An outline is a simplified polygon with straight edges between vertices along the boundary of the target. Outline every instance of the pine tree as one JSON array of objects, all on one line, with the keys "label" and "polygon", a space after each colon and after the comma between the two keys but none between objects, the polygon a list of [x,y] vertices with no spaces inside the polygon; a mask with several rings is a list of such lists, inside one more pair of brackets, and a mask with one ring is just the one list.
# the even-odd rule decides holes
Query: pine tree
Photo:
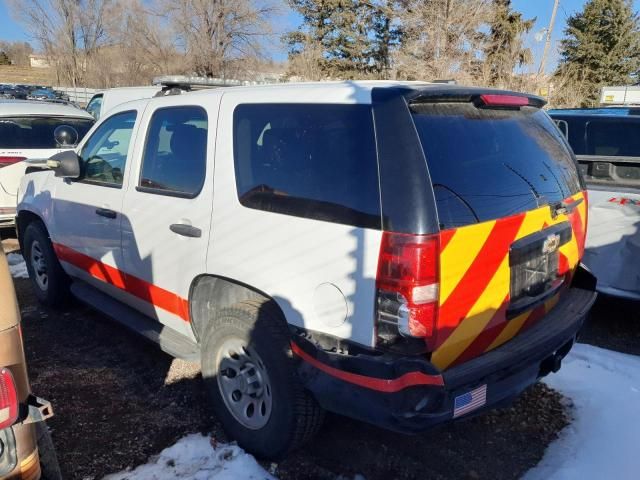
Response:
[{"label": "pine tree", "polygon": [[488,74],[488,80],[491,85],[502,87],[508,87],[515,68],[530,63],[532,58],[530,50],[524,47],[522,39],[523,35],[531,30],[535,22],[535,18],[526,20],[522,18],[522,14],[513,10],[511,4],[511,0],[494,0],[494,18],[490,23],[490,28],[485,49],[485,70]]},{"label": "pine tree", "polygon": [[11,63],[11,62],[8,56],[5,51],[0,51],[0,65],[10,65]]},{"label": "pine tree", "polygon": [[385,76],[389,66],[390,50],[397,41],[398,33],[392,24],[390,3],[382,0],[376,1],[352,0],[288,0],[291,7],[303,17],[301,28],[285,36],[285,41],[289,46],[289,53],[292,64],[296,64],[296,57],[308,56],[313,51],[313,60],[325,77],[353,79],[358,78],[381,78]]},{"label": "pine tree", "polygon": [[568,19],[565,31],[566,38],[561,41],[561,59],[556,75],[570,78],[586,90],[587,94],[583,101],[583,106],[597,106],[600,87],[607,85],[626,85],[637,81],[640,68],[640,28],[638,15],[633,11],[631,0],[589,0],[582,11],[572,16]]}]

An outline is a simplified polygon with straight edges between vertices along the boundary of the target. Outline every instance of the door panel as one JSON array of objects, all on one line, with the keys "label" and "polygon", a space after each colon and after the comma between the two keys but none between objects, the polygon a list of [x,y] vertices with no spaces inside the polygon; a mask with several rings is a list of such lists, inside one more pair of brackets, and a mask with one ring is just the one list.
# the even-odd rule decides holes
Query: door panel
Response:
[{"label": "door panel", "polygon": [[82,147],[80,151],[82,177],[78,180],[54,179],[55,185],[52,221],[49,225],[53,242],[60,259],[78,275],[84,271],[83,277],[99,288],[103,288],[105,283],[115,283],[113,277],[103,265],[118,269],[122,269],[121,238],[122,206],[124,191],[127,187],[126,176],[129,154],[134,141],[137,111],[128,111],[115,114],[104,121]]},{"label": "door panel", "polygon": [[146,111],[142,126],[147,132],[145,145],[139,145],[135,154],[139,166],[131,177],[131,187],[126,194],[122,224],[123,249],[125,269],[136,284],[136,288],[130,291],[131,297],[130,305],[145,314],[176,330],[192,336],[189,324],[188,297],[192,280],[205,271],[213,195],[212,181],[213,165],[206,160],[213,158],[217,112],[217,102],[214,96],[212,110],[196,106],[184,106],[184,99],[166,98],[163,106]]}]

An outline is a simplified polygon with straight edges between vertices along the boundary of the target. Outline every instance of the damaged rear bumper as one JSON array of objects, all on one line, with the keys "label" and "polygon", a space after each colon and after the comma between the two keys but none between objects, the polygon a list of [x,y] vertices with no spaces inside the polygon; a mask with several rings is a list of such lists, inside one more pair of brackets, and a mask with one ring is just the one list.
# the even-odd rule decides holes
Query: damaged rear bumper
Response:
[{"label": "damaged rear bumper", "polygon": [[441,372],[425,358],[372,353],[368,354],[349,355],[321,350],[304,337],[295,337],[291,344],[295,355],[300,358],[299,373],[306,387],[325,409],[389,429],[407,433],[415,433],[454,419],[455,398],[486,387],[485,401],[470,413],[476,414],[486,409],[508,403],[540,378],[559,369],[561,361],[570,350],[596,297],[592,288],[570,288],[554,309],[537,323],[505,344],[475,359]]}]

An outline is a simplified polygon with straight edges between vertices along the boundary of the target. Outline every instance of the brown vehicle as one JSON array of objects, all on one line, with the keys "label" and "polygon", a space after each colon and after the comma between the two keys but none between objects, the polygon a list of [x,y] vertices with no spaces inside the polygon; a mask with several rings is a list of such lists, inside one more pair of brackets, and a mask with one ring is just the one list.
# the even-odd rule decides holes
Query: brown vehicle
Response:
[{"label": "brown vehicle", "polygon": [[0,479],[15,480],[56,480],[60,479],[60,473],[50,437],[44,421],[52,415],[51,404],[32,395],[29,383],[21,334],[20,315],[12,279],[4,252],[0,245]]}]

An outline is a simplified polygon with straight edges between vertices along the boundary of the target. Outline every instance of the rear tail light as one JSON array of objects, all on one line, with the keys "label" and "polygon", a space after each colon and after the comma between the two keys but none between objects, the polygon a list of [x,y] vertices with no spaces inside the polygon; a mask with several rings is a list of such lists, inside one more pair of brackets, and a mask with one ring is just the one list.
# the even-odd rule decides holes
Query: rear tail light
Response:
[{"label": "rear tail light", "polygon": [[26,157],[16,156],[0,156],[0,168],[1,168],[26,160]]},{"label": "rear tail light", "polygon": [[15,423],[18,417],[18,404],[17,391],[13,376],[9,370],[5,368],[0,370],[0,431],[11,426]]},{"label": "rear tail light", "polygon": [[439,289],[439,235],[416,235],[384,232],[381,244],[376,282],[377,296],[376,314],[377,326],[377,341],[381,344],[391,344],[398,340],[398,336],[424,339],[428,346],[432,344],[436,330],[437,324]]}]

